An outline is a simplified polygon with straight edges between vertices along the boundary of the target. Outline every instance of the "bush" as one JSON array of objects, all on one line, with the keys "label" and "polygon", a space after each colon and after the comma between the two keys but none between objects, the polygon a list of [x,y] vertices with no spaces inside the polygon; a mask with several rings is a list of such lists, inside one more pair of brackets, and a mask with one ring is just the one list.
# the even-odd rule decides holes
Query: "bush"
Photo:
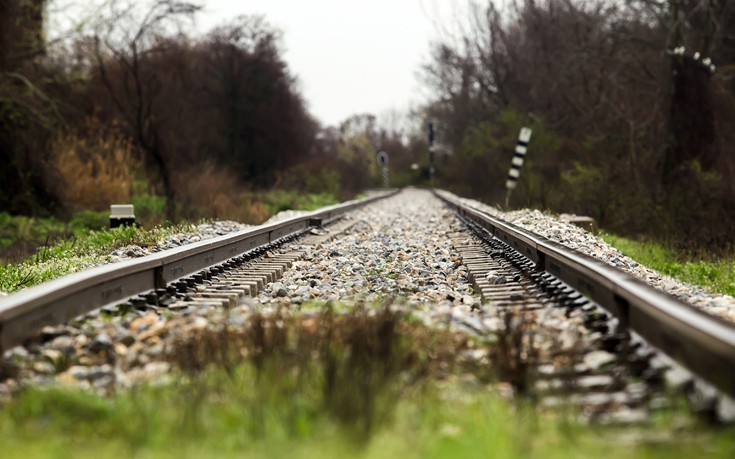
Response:
[{"label": "bush", "polygon": [[323,194],[335,196],[339,194],[341,184],[340,175],[336,170],[326,167],[315,167],[315,164],[301,164],[290,169],[281,177],[279,188],[290,190],[298,190],[308,193]]},{"label": "bush", "polygon": [[134,207],[134,211],[136,216],[136,220],[140,222],[147,227],[151,227],[161,223],[165,220],[166,201],[166,197],[146,194],[133,196],[130,200]]},{"label": "bush", "polygon": [[72,207],[90,209],[101,211],[108,209],[111,204],[129,202],[136,174],[140,167],[140,162],[134,154],[134,148],[130,140],[120,134],[99,126],[99,120],[87,121],[87,129],[96,134],[84,136],[72,134],[59,138],[55,144],[55,165],[61,176],[64,186],[64,201]]},{"label": "bush", "polygon": [[84,230],[96,230],[105,228],[109,226],[109,211],[101,211],[85,210],[73,216],[69,224],[69,225],[74,233]]},{"label": "bush", "polygon": [[319,208],[337,203],[338,201],[334,195],[326,193],[309,194],[297,191],[275,190],[270,192],[258,194],[258,199],[262,201],[271,214],[276,214],[279,212],[287,210],[314,210]]}]

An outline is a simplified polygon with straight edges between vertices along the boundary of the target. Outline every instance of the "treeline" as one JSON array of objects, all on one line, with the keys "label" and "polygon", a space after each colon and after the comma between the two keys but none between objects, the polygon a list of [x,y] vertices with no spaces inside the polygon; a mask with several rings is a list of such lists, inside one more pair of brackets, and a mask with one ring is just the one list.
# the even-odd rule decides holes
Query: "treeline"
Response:
[{"label": "treeline", "polygon": [[45,0],[0,0],[0,211],[29,215],[66,214],[85,208],[104,210],[110,203],[130,200],[157,204],[169,219],[211,217],[257,221],[268,216],[251,191],[291,189],[306,193],[325,193],[344,198],[382,183],[375,156],[380,150],[390,153],[391,185],[428,184],[431,176],[425,126],[432,121],[437,129],[434,184],[502,205],[506,197],[504,184],[519,127],[533,127],[533,135],[519,185],[511,197],[511,205],[591,215],[608,231],[652,237],[694,251],[733,252],[735,192],[733,145],[735,128],[735,2],[716,0],[517,0],[476,2],[458,31],[433,44],[431,57],[421,74],[434,99],[413,113],[413,125],[397,115],[395,122],[378,121],[373,114],[356,114],[335,127],[322,127],[313,119],[282,56],[280,33],[262,18],[242,16],[199,37],[187,32],[200,7],[184,1],[155,0],[151,3],[115,1],[85,29],[50,46],[43,33]]},{"label": "treeline", "polygon": [[605,229],[630,234],[647,234],[692,250],[731,251],[734,238],[735,198],[734,159],[735,83],[735,2],[714,0],[625,1],[589,0],[514,0],[499,8],[494,1],[475,5],[462,32],[435,44],[431,61],[424,70],[425,80],[437,96],[427,109],[427,119],[435,119],[453,155],[440,159],[440,181],[462,193],[503,203],[505,179],[519,128],[524,125],[535,129],[519,185],[511,199],[512,205],[586,214],[597,218]]},{"label": "treeline", "polygon": [[0,211],[28,215],[69,214],[85,208],[104,210],[112,203],[132,199],[144,205],[157,204],[169,219],[213,217],[258,221],[268,216],[253,191],[285,188],[346,198],[376,183],[375,152],[367,150],[363,140],[378,140],[374,116],[356,116],[339,128],[324,129],[311,117],[299,91],[298,83],[282,58],[280,33],[260,17],[242,16],[197,38],[187,31],[200,7],[187,2],[157,0],[152,3],[113,1],[81,31],[50,46],[43,37],[45,0],[3,0],[0,7]]}]

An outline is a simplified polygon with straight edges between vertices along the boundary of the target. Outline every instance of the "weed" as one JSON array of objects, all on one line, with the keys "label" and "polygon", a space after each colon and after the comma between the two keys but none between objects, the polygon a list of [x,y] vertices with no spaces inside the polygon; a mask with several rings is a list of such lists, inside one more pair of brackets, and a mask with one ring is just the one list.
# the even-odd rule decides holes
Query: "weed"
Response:
[{"label": "weed", "polygon": [[501,311],[501,319],[504,326],[497,332],[496,339],[488,343],[488,352],[494,376],[500,380],[511,384],[516,394],[523,396],[533,396],[532,391],[535,373],[539,360],[539,349],[535,342],[537,326],[535,325],[532,312],[525,311],[509,308]]},{"label": "weed", "polygon": [[[296,424],[289,426],[289,430],[299,431],[298,422],[313,422],[311,414],[324,412],[339,425],[348,430],[351,436],[365,440],[383,420],[389,417],[390,410],[408,384],[429,373],[429,360],[421,357],[414,346],[409,345],[408,336],[417,333],[401,320],[402,314],[390,309],[390,302],[376,309],[360,306],[348,313],[336,314],[330,303],[326,305],[322,314],[305,317],[287,315],[282,310],[269,315],[254,314],[244,327],[223,327],[216,330],[204,329],[173,343],[169,357],[175,365],[190,374],[199,374],[212,365],[223,368],[232,376],[244,364],[253,370],[256,385],[268,393],[260,394],[259,398],[267,400],[272,397],[271,391],[275,390],[279,397],[298,400],[304,389],[317,399],[318,409],[310,408],[305,412],[293,413]],[[450,359],[453,354],[441,353],[443,358]],[[274,388],[273,379],[282,379]],[[316,384],[308,389],[304,384]]]},{"label": "weed", "polygon": [[229,219],[249,223],[261,223],[271,215],[268,208],[253,194],[246,191],[235,173],[231,171],[210,165],[204,167],[180,172],[177,182],[186,184],[185,188],[178,191],[179,198],[183,216],[194,219],[203,218]]}]

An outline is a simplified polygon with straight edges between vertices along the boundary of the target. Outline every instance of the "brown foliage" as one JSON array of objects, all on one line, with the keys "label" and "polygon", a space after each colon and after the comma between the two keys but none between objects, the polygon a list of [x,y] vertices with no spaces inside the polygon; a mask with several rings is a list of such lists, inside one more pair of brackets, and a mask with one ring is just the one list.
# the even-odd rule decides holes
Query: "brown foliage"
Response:
[{"label": "brown foliage", "polygon": [[60,137],[54,144],[55,153],[54,163],[63,181],[63,197],[67,205],[102,211],[108,209],[111,204],[129,202],[136,174],[142,165],[136,156],[132,142],[125,136],[115,131],[110,131],[100,126],[98,121],[91,121],[87,130],[91,135],[70,134]]},{"label": "brown foliage", "polygon": [[178,202],[182,207],[181,215],[192,219],[201,218],[207,218],[228,219],[243,222],[259,224],[266,220],[270,215],[268,209],[261,203],[248,194],[236,174],[232,171],[210,165],[206,165],[179,171],[176,176]]},{"label": "brown foliage", "polygon": [[107,119],[120,119],[125,123],[128,133],[147,154],[147,163],[159,170],[163,181],[170,174],[169,181],[191,164],[214,164],[231,169],[238,181],[263,186],[270,185],[275,178],[275,170],[290,167],[312,150],[317,125],[307,112],[286,65],[280,56],[278,32],[258,17],[243,17],[213,31],[203,39],[195,40],[184,35],[164,36],[151,33],[136,49],[113,43],[105,45],[115,53],[112,60],[98,50],[98,77],[89,84],[89,97],[97,102],[90,110]]},{"label": "brown foliage", "polygon": [[296,385],[268,387],[263,392],[279,390],[282,397],[295,397],[295,393],[314,392],[326,412],[341,424],[353,428],[360,437],[371,433],[377,422],[391,410],[405,389],[428,376],[443,375],[455,365],[461,352],[466,349],[467,340],[455,340],[446,333],[431,330],[420,324],[402,320],[404,315],[385,306],[378,310],[358,306],[352,311],[342,314],[335,313],[330,304],[317,314],[299,315],[283,309],[269,314],[253,313],[242,326],[196,329],[176,336],[168,350],[169,359],[179,368],[194,374],[216,365],[231,371],[244,363],[250,363],[255,370],[255,385],[270,384],[286,380],[282,375],[289,375]]}]

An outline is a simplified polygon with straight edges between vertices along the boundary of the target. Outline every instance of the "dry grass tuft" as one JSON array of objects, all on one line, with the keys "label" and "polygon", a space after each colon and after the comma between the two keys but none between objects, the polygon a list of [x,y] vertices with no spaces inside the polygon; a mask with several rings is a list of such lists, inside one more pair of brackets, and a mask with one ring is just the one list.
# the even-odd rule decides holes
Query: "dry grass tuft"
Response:
[{"label": "dry grass tuft", "polygon": [[140,160],[135,156],[133,144],[124,135],[99,125],[99,121],[89,121],[88,131],[99,133],[95,136],[84,136],[77,134],[66,135],[56,140],[54,147],[55,152],[54,163],[64,183],[63,193],[65,202],[73,207],[102,211],[108,209],[111,204],[129,202],[136,172],[140,167]]},{"label": "dry grass tuft", "polygon": [[489,355],[493,370],[497,377],[513,386],[516,393],[520,395],[530,395],[540,358],[540,352],[536,339],[538,338],[537,329],[532,312],[509,309],[501,312],[501,318],[504,326],[497,336],[497,342],[492,344],[489,348]]},{"label": "dry grass tuft", "polygon": [[186,217],[194,219],[199,218],[230,219],[246,223],[260,223],[270,217],[270,212],[263,204],[248,196],[236,175],[230,171],[210,165],[199,168],[191,168],[180,171],[177,175],[176,181],[181,187],[176,193]]},{"label": "dry grass tuft", "polygon": [[453,367],[459,354],[456,341],[444,331],[431,330],[420,324],[409,321],[387,303],[379,309],[359,307],[348,313],[336,313],[329,304],[319,314],[295,315],[283,311],[268,315],[253,314],[244,326],[225,326],[217,329],[205,328],[183,335],[169,346],[168,358],[174,365],[190,375],[197,375],[212,367],[225,368],[228,373],[235,374],[243,364],[254,370],[254,384],[264,391],[260,396],[299,401],[307,392],[329,416],[361,438],[367,438],[377,425],[391,415],[393,409],[404,392],[428,377],[445,375],[448,367]]}]

